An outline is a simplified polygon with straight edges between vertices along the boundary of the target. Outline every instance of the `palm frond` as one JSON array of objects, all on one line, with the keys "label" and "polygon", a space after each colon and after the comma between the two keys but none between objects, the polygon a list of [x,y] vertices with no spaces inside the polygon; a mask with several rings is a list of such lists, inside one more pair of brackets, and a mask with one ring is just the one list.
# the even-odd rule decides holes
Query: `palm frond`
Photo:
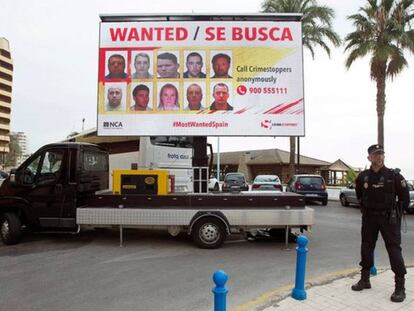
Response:
[{"label": "palm frond", "polygon": [[312,57],[314,57],[314,47],[319,46],[327,52],[328,56],[330,56],[330,49],[328,44],[332,44],[334,46],[339,46],[341,43],[341,38],[332,28],[332,21],[335,15],[333,10],[326,6],[318,5],[316,0],[265,0],[262,5],[262,12],[298,13],[302,13],[302,28],[304,47],[311,52]]},{"label": "palm frond", "polygon": [[395,46],[391,49],[393,50],[390,56],[390,60],[388,64],[387,71],[387,76],[388,76],[392,79],[402,71],[404,67],[408,66],[408,63],[404,55],[402,50],[396,46]]}]

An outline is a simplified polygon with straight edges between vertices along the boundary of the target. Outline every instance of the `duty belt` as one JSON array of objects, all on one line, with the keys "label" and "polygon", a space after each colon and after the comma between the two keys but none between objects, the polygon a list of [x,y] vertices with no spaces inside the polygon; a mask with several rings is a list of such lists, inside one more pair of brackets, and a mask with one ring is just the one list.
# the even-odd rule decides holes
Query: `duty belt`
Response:
[{"label": "duty belt", "polygon": [[372,216],[387,216],[389,214],[389,210],[375,210],[363,209],[362,211],[363,215]]}]

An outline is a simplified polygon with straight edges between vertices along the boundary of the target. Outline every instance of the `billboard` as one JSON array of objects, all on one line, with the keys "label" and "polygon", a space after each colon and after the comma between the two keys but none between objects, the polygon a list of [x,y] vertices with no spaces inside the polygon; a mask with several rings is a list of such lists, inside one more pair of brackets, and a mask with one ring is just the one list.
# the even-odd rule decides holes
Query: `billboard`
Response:
[{"label": "billboard", "polygon": [[98,135],[120,135],[159,136],[164,135],[187,136],[304,136],[304,110],[301,21],[185,21],[132,21],[101,22],[100,29],[98,99]]}]

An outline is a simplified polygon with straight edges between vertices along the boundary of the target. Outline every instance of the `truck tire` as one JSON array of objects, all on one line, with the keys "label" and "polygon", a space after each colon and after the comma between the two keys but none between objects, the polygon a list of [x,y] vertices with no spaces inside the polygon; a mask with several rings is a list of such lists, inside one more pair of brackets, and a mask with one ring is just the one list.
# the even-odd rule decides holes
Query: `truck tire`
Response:
[{"label": "truck tire", "polygon": [[0,216],[0,237],[4,244],[9,245],[13,245],[18,243],[20,239],[22,233],[21,226],[21,222],[19,218],[16,214],[12,213],[5,213]]},{"label": "truck tire", "polygon": [[192,232],[192,238],[195,243],[201,248],[208,249],[212,249],[219,248],[224,242],[226,237],[226,233],[225,226],[222,221],[216,218],[212,217],[204,217],[197,221],[194,226]]}]

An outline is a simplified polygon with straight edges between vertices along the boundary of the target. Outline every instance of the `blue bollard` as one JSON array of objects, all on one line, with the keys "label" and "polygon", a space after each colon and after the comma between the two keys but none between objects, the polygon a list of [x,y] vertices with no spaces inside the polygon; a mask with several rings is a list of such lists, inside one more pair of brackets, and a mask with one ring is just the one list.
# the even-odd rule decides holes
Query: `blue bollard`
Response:
[{"label": "blue bollard", "polygon": [[305,289],[305,280],[306,258],[308,250],[306,247],[308,240],[305,235],[300,235],[297,239],[298,248],[296,247],[297,252],[296,275],[295,283],[295,287],[292,291],[292,298],[299,300],[306,300],[307,296]]},{"label": "blue bollard", "polygon": [[213,280],[216,286],[211,290],[214,294],[214,311],[226,311],[226,296],[228,292],[227,288],[225,287],[226,281],[227,283],[228,278],[227,274],[222,270],[219,270],[213,273]]}]

